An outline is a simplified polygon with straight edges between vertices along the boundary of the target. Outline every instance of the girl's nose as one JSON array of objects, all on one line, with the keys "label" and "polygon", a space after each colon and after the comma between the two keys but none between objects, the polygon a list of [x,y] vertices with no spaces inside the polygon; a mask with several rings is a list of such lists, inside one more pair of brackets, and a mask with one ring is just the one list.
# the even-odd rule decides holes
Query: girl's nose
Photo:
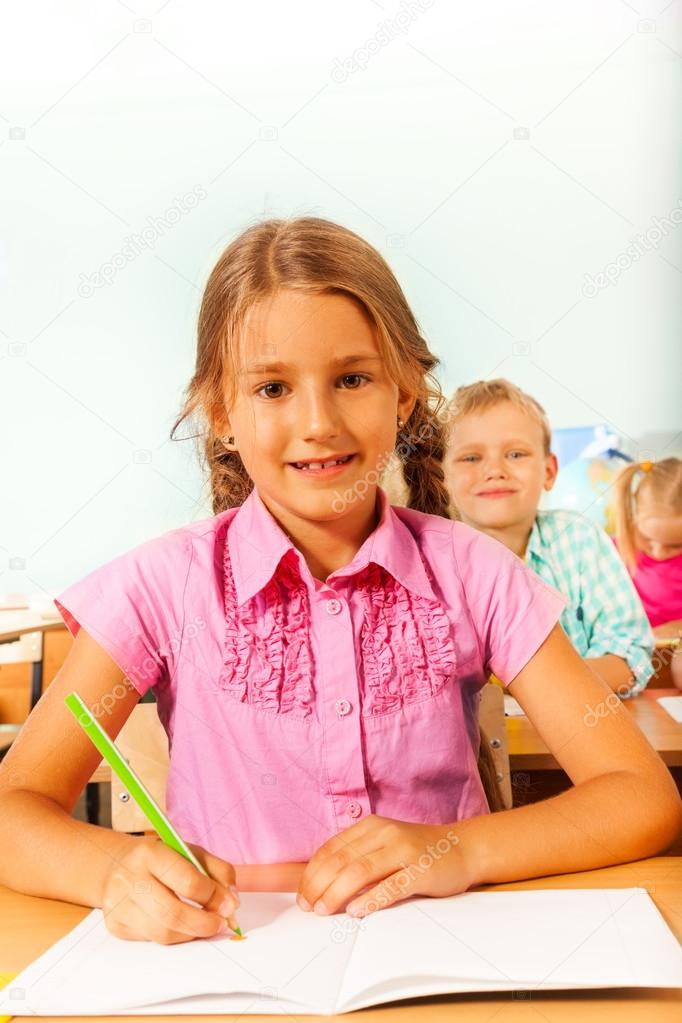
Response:
[{"label": "girl's nose", "polygon": [[338,410],[333,399],[319,390],[311,388],[302,399],[299,419],[301,430],[301,435],[308,440],[314,440],[320,438],[325,438],[336,435],[339,429]]}]

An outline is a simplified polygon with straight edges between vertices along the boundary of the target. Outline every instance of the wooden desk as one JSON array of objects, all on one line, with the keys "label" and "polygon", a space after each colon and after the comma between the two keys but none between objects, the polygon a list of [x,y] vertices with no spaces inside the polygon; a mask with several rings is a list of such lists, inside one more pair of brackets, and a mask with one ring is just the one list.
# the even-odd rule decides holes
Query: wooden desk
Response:
[{"label": "wooden desk", "polygon": [[0,643],[13,641],[28,633],[40,631],[44,632],[66,628],[61,617],[55,610],[55,616],[43,617],[42,612],[26,609],[0,610]]},{"label": "wooden desk", "polygon": [[[643,693],[632,699],[622,702],[653,747],[669,767],[682,767],[682,724],[678,723],[655,701],[661,696],[682,696],[679,689],[645,689]],[[511,771],[560,770],[559,765],[539,736],[527,717],[507,717],[505,721],[508,739]]]},{"label": "wooden desk", "polygon": [[[33,611],[28,609],[8,610],[0,610],[0,644],[14,643],[23,636],[36,632],[44,633],[59,630],[65,630],[64,624],[55,607],[55,616],[46,617],[39,611]],[[32,660],[31,690],[30,694],[29,711],[34,707],[42,695],[44,670],[44,636],[43,636],[40,660]]]},{"label": "wooden desk", "polygon": [[[452,1020],[455,1013],[459,1023],[541,1023],[573,1023],[579,1012],[582,1023],[677,1023],[682,1017],[682,990],[652,989],[619,991],[531,993],[520,999],[509,992],[490,995],[439,996],[382,1006],[336,1017],[304,1016],[301,1021],[347,1020],[359,1018],[375,1023],[398,1020],[404,1023]],[[17,973],[77,925],[90,910],[70,904],[22,895],[0,886],[0,970]],[[490,887],[494,890],[543,889],[547,888],[646,887],[672,932],[682,941],[682,857],[657,857],[610,868]],[[303,866],[291,864],[257,868],[249,867],[237,868],[237,884],[243,889],[295,891]],[[111,1017],[99,1016],[100,1023],[112,1023],[123,1019],[147,1023],[156,1017],[144,1016]],[[188,1015],[181,1018],[188,1023],[206,1023],[227,1017]],[[243,1016],[243,1022],[272,1023],[273,1015]],[[75,1023],[87,1017],[57,1017]]]}]

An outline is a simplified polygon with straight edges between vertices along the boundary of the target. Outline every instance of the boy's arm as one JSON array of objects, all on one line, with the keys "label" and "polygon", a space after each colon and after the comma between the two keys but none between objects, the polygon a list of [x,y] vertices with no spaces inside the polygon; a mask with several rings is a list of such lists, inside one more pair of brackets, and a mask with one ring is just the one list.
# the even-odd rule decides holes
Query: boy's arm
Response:
[{"label": "boy's arm", "polygon": [[622,696],[633,696],[642,691],[653,673],[652,656],[654,645],[653,634],[639,597],[625,566],[608,536],[604,531],[594,525],[582,539],[581,564],[584,624],[589,637],[586,663],[610,688]]},{"label": "boy's arm", "polygon": [[593,671],[614,691],[626,695],[632,695],[632,686],[636,680],[628,662],[624,657],[613,654],[607,654],[599,657],[588,656],[584,658],[586,664]]}]

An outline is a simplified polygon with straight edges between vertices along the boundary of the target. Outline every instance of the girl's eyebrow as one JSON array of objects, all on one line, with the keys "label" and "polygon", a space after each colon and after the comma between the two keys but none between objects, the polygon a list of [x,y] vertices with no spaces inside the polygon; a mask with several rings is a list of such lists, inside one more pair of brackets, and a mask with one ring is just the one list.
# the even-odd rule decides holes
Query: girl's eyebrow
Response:
[{"label": "girl's eyebrow", "polygon": [[[371,361],[381,361],[381,357],[372,352],[346,356],[332,361],[330,365],[335,368],[345,366],[353,363]],[[277,363],[261,363],[253,364],[247,371],[248,374],[273,373],[282,372],[292,368],[283,363],[279,362]]]}]

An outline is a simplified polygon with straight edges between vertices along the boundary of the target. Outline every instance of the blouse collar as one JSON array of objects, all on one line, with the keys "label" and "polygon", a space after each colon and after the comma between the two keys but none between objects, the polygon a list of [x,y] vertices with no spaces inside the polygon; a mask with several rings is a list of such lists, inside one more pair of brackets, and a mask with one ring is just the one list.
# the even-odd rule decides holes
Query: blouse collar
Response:
[{"label": "blouse collar", "polygon": [[[265,505],[255,487],[235,514],[229,526],[227,540],[237,600],[240,606],[261,590],[273,577],[281,560],[288,551],[293,550],[299,561],[299,569],[303,577],[311,575],[303,557]],[[371,562],[380,565],[405,587],[415,593],[433,600],[435,596],[425,569],[416,538],[391,505],[385,492],[378,486],[377,491],[380,513],[379,522],[349,564],[333,572],[327,579],[343,578],[358,574]]]}]

